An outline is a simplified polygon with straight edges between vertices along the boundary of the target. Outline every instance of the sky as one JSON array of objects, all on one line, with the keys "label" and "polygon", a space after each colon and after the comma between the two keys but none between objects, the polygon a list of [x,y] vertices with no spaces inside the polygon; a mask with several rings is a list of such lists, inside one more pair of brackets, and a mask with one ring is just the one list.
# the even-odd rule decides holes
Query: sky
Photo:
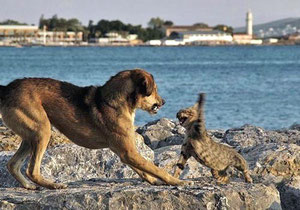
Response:
[{"label": "sky", "polygon": [[77,18],[86,26],[89,20],[93,20],[95,24],[101,19],[114,20],[118,19],[125,23],[130,23],[134,25],[140,24],[146,27],[149,20],[153,17],[159,17],[165,20],[170,20],[177,25],[191,25],[195,23],[205,23],[211,26],[219,24],[226,24],[234,27],[245,26],[245,21],[246,13],[250,8],[254,17],[254,24],[258,24],[290,17],[300,17],[300,0],[0,0],[0,22],[8,19],[12,19],[30,24],[38,24],[39,19],[43,13],[45,18],[49,18],[56,14],[60,17],[67,18]]}]

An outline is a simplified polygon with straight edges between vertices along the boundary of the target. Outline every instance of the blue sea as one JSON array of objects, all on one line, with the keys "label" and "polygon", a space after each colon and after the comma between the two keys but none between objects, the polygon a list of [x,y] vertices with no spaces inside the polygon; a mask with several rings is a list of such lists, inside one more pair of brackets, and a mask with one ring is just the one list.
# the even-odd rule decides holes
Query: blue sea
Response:
[{"label": "blue sea", "polygon": [[137,68],[143,68],[152,73],[158,85],[159,93],[167,102],[157,115],[152,116],[145,112],[139,111],[136,116],[136,125],[142,125],[153,120],[164,117],[175,119],[176,113],[179,109],[192,105],[196,102],[199,92],[207,92],[207,102],[205,108],[207,127],[211,129],[226,129],[241,126],[245,124],[251,124],[263,127],[267,129],[278,129],[288,127],[295,123],[300,123],[300,46],[230,46],[208,47],[196,47],[34,47],[12,48],[0,48],[0,84],[4,85],[17,78],[30,77],[48,77],[70,82],[80,86],[97,85],[102,85],[113,75],[122,70]]}]

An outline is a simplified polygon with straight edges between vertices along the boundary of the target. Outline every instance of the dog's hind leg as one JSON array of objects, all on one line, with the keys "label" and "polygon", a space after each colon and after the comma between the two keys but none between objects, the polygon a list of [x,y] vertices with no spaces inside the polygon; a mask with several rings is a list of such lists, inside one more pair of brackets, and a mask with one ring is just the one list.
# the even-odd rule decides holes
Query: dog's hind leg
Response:
[{"label": "dog's hind leg", "polygon": [[36,186],[29,182],[23,175],[20,170],[27,156],[30,154],[31,150],[29,143],[25,140],[23,140],[19,148],[12,158],[8,161],[7,167],[9,171],[14,177],[16,179],[22,184],[24,188],[29,189],[36,189]]},{"label": "dog's hind leg", "polygon": [[63,184],[59,183],[55,183],[42,177],[40,170],[41,162],[49,142],[51,133],[51,129],[49,120],[45,118],[42,123],[38,124],[39,128],[38,129],[32,137],[31,142],[32,152],[30,162],[26,172],[27,176],[35,183],[44,187],[51,189],[59,189],[66,188],[67,186]]}]

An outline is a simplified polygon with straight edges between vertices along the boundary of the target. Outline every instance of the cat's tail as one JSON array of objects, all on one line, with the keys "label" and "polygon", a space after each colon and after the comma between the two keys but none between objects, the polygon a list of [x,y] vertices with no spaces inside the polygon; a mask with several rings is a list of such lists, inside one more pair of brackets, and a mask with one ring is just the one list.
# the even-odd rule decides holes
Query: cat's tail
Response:
[{"label": "cat's tail", "polygon": [[204,114],[204,104],[206,99],[206,95],[205,93],[201,93],[199,94],[198,107],[198,112],[197,129],[198,133],[199,131],[200,137],[205,137],[206,135],[205,117]]}]

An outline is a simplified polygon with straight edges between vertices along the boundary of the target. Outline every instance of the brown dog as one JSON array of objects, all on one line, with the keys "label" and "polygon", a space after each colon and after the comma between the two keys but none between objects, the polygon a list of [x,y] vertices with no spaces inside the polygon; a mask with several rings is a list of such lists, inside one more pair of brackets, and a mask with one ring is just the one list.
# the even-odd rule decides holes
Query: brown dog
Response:
[{"label": "brown dog", "polygon": [[22,142],[20,147],[13,157],[9,161],[7,167],[11,174],[27,189],[36,189],[36,186],[31,183],[21,174],[20,169],[26,157],[30,155],[30,159],[26,173],[27,177],[32,181],[37,184],[50,189],[66,188],[66,185],[53,182],[42,177],[40,173],[41,161],[48,144],[51,133],[51,124],[59,130],[75,143],[81,146],[93,149],[105,148],[109,148],[120,157],[121,161],[129,166],[140,175],[140,177],[152,184],[156,184],[158,178],[168,184],[173,185],[183,184],[184,182],[170,175],[166,172],[145,159],[137,152],[135,145],[135,139],[134,118],[136,109],[142,109],[154,115],[164,103],[164,100],[158,95],[157,88],[152,75],[145,71],[140,69],[122,71],[112,77],[104,86],[98,87],[79,87],[72,84],[51,79],[35,78],[20,79],[12,82],[6,86],[0,86],[0,111],[6,125],[22,138]]}]

